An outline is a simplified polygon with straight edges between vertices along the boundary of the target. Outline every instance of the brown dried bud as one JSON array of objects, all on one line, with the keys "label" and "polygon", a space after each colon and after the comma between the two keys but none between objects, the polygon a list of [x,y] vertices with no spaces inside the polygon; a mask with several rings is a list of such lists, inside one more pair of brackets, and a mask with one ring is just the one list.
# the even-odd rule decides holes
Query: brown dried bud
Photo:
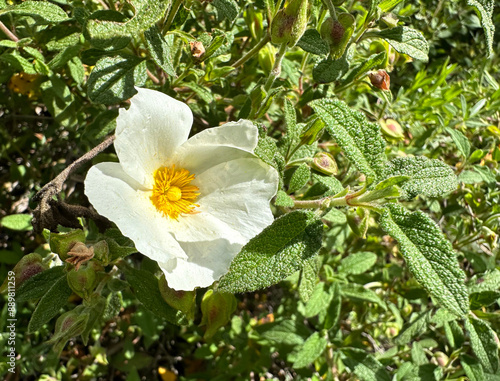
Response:
[{"label": "brown dried bud", "polygon": [[88,248],[84,243],[80,242],[76,242],[70,249],[67,254],[69,258],[66,259],[66,262],[74,265],[77,272],[80,266],[80,265],[88,261],[94,257],[94,251],[93,247]]},{"label": "brown dried bud", "polygon": [[205,51],[205,49],[201,41],[195,41],[194,42],[190,42],[190,50],[193,58],[199,59],[200,58],[204,55]]},{"label": "brown dried bud", "polygon": [[390,89],[390,77],[388,73],[384,70],[380,68],[377,72],[373,72],[369,74],[369,77],[372,85],[382,90],[387,91]]}]

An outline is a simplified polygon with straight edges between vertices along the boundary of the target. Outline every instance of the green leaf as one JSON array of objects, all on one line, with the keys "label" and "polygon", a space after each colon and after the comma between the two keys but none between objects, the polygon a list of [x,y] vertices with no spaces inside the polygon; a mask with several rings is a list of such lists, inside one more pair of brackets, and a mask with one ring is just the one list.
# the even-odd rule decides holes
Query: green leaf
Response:
[{"label": "green leaf", "polygon": [[345,57],[340,58],[335,60],[328,58],[320,62],[314,66],[313,71],[313,78],[316,82],[321,83],[330,83],[339,80],[347,72],[349,68],[349,64]]},{"label": "green leaf", "polygon": [[176,73],[175,69],[172,64],[171,49],[171,45],[168,40],[163,37],[156,25],[151,27],[151,28],[144,32],[145,41],[152,58],[155,62],[159,66],[170,76],[176,77]]},{"label": "green leaf", "polygon": [[115,104],[130,98],[138,92],[134,88],[136,72],[136,68],[143,60],[134,56],[117,56],[115,57],[104,57],[100,59],[95,66],[88,80],[88,95],[92,102],[106,104]]},{"label": "green leaf", "polygon": [[493,47],[495,27],[492,20],[495,1],[493,0],[467,0],[467,5],[474,7],[475,10],[481,22],[485,35],[487,48],[489,57],[490,57],[494,54]]},{"label": "green leaf", "polygon": [[63,66],[74,57],[79,53],[83,46],[79,45],[73,45],[65,48],[58,53],[56,55],[48,64],[50,68],[54,70]]},{"label": "green leaf", "polygon": [[40,329],[46,323],[58,314],[61,308],[65,306],[72,292],[68,285],[65,273],[63,276],[59,277],[51,286],[46,293],[42,296],[35,309],[28,325],[28,333],[32,333]]},{"label": "green leaf", "polygon": [[342,80],[342,84],[347,84],[352,82],[358,79],[367,74],[368,71],[382,67],[386,60],[386,52],[384,51],[377,54],[372,55],[369,57],[359,65],[353,68],[349,73],[346,78]]},{"label": "green leaf", "polygon": [[471,344],[473,351],[477,357],[486,372],[494,374],[499,368],[499,361],[498,346],[496,342],[494,332],[488,324],[482,320],[469,316],[465,321],[465,327],[469,334]]},{"label": "green leaf", "polygon": [[427,62],[428,58],[429,47],[428,43],[421,32],[405,26],[398,26],[393,28],[382,30],[373,34],[378,37],[385,39],[394,49],[400,53],[409,55],[410,57]]},{"label": "green leaf", "polygon": [[377,259],[377,255],[371,252],[356,252],[342,259],[341,263],[338,270],[342,273],[349,275],[355,275],[364,273],[368,270],[375,264]]},{"label": "green leaf", "polygon": [[293,365],[293,368],[303,368],[307,366],[316,360],[323,353],[326,348],[328,341],[324,337],[320,336],[319,332],[314,332],[304,343],[296,355],[296,359]]},{"label": "green leaf", "polygon": [[65,12],[58,6],[47,1],[25,1],[23,3],[5,8],[0,10],[0,15],[9,13],[19,15],[29,16],[33,18],[41,25],[53,23],[57,23],[69,20],[69,18]]},{"label": "green leaf", "polygon": [[343,361],[347,368],[363,381],[391,381],[391,378],[385,369],[384,365],[382,364],[370,354],[361,349],[355,348],[343,348],[341,351]]},{"label": "green leaf", "polygon": [[301,38],[298,42],[297,45],[305,51],[317,55],[325,55],[329,53],[330,49],[327,42],[322,39],[319,33],[316,29],[307,29]]},{"label": "green leaf", "polygon": [[287,207],[293,207],[294,205],[294,200],[283,191],[279,190],[277,193],[276,199],[274,203],[276,206]]},{"label": "green leaf", "polygon": [[260,334],[259,341],[265,340],[265,341],[279,344],[292,346],[301,345],[304,343],[303,332],[300,330],[304,330],[304,326],[293,320],[287,319],[288,320],[279,321],[268,324],[266,324],[255,327],[255,331]]},{"label": "green leaf", "polygon": [[386,164],[385,177],[400,176],[410,176],[409,180],[400,185],[406,199],[410,199],[420,194],[432,197],[442,196],[445,193],[456,189],[458,185],[457,177],[449,166],[437,159],[429,159],[427,157],[419,156],[415,157],[402,157],[394,159]]},{"label": "green leaf", "polygon": [[235,20],[238,15],[239,11],[239,9],[238,5],[235,0],[213,0],[211,4],[226,18],[231,21]]},{"label": "green leaf", "polygon": [[385,13],[387,12],[403,1],[404,0],[384,0],[380,2],[379,7],[383,13]]},{"label": "green leaf", "polygon": [[298,287],[299,295],[301,299],[304,303],[309,300],[314,290],[318,280],[318,274],[320,266],[318,262],[318,257],[314,257],[305,261],[305,262],[300,274],[300,278]]},{"label": "green leaf", "polygon": [[214,99],[213,94],[211,90],[205,86],[198,85],[197,83],[193,82],[186,82],[184,85],[189,88],[202,100],[207,103],[210,103],[214,101]]},{"label": "green leaf", "polygon": [[342,296],[349,299],[356,301],[374,303],[378,305],[385,310],[387,310],[387,306],[383,300],[373,291],[365,288],[361,285],[355,284],[342,284],[340,290]]},{"label": "green leaf", "polygon": [[292,149],[298,142],[301,129],[299,125],[297,124],[296,119],[296,112],[294,106],[291,101],[287,98],[285,98],[284,107],[284,114],[285,118],[286,132],[284,144],[286,145],[288,150]]},{"label": "green leaf", "polygon": [[37,300],[47,293],[51,286],[53,286],[56,281],[65,275],[64,266],[54,266],[25,280],[16,291],[16,302],[19,303],[30,300]]},{"label": "green leaf", "polygon": [[468,313],[468,293],[464,283],[465,276],[459,265],[451,243],[446,239],[435,222],[431,220],[428,216],[420,211],[410,212],[397,204],[387,204],[385,211],[381,214],[380,223],[381,227],[391,236],[398,241],[400,250],[411,272],[422,286],[443,306],[458,316],[462,316]]},{"label": "green leaf", "polygon": [[320,282],[315,285],[312,294],[305,307],[304,314],[305,318],[310,318],[319,314],[327,309],[331,301],[333,296],[330,292],[328,285],[324,282]]},{"label": "green leaf", "polygon": [[463,154],[465,158],[468,158],[470,154],[470,147],[471,149],[470,143],[468,139],[463,133],[458,130],[453,129],[446,126],[445,130],[451,135],[452,139],[461,153]]},{"label": "green leaf", "polygon": [[0,225],[5,228],[13,230],[22,231],[28,231],[33,229],[31,224],[32,216],[28,214],[16,214],[12,215],[5,216],[0,219]]},{"label": "green leaf", "polygon": [[205,294],[201,302],[202,320],[200,324],[206,326],[206,330],[204,336],[205,339],[212,337],[219,329],[228,323],[237,307],[237,301],[234,295],[227,293],[215,292],[210,288]]},{"label": "green leaf", "polygon": [[331,301],[326,311],[324,323],[324,329],[331,330],[332,328],[337,326],[340,316],[342,301],[340,290],[339,282],[334,282],[331,286],[330,290],[332,294]]},{"label": "green leaf", "polygon": [[404,326],[402,331],[399,334],[394,340],[397,345],[404,345],[410,343],[413,339],[421,334],[426,331],[428,326],[430,315],[430,311],[424,311],[409,323]]},{"label": "green leaf", "polygon": [[477,360],[470,356],[466,354],[462,353],[460,356],[461,364],[464,370],[466,375],[469,379],[469,381],[481,381],[485,380],[485,377],[483,369],[481,365]]},{"label": "green leaf", "polygon": [[136,297],[149,311],[173,324],[179,325],[185,323],[185,318],[183,313],[174,309],[164,301],[160,292],[158,284],[158,280],[155,275],[147,271],[136,269],[127,265],[120,266],[124,272],[126,279],[130,285]]},{"label": "green leaf", "polygon": [[362,113],[352,110],[342,101],[330,99],[323,99],[310,102],[309,104],[319,115],[325,124],[328,132],[337,142],[348,158],[356,167],[359,171],[363,173],[369,178],[376,178],[382,175],[384,171],[384,162],[386,161],[385,150],[385,143],[380,132],[380,126],[375,123],[370,123]]},{"label": "green leaf", "polygon": [[221,278],[218,288],[231,293],[252,291],[274,285],[303,267],[306,260],[315,256],[321,247],[323,227],[322,222],[311,212],[294,211],[279,218],[270,226],[266,228],[249,242],[233,260],[227,274]]},{"label": "green leaf", "polygon": [[291,194],[299,190],[303,187],[309,182],[311,174],[309,166],[304,163],[298,166],[291,177],[288,190]]}]

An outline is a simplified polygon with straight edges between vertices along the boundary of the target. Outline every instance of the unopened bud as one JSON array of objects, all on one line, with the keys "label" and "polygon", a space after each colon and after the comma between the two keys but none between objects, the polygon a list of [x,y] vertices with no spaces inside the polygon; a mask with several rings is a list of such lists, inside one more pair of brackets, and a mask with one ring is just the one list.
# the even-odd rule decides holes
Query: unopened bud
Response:
[{"label": "unopened bud", "polygon": [[337,164],[335,160],[331,154],[326,152],[319,152],[314,156],[313,160],[312,167],[318,171],[328,175],[333,175],[337,174],[338,170]]},{"label": "unopened bud", "polygon": [[85,233],[82,229],[77,229],[71,231],[67,233],[50,233],[49,239],[49,243],[51,251],[59,255],[59,256],[63,261],[69,258],[67,254],[71,247],[73,247],[76,242],[85,242]]},{"label": "unopened bud", "polygon": [[304,33],[306,29],[308,19],[307,14],[308,0],[290,0],[276,15],[272,21],[271,26],[271,41],[275,44],[279,44],[286,43],[289,47],[293,47],[297,43]]},{"label": "unopened bud", "polygon": [[320,30],[320,33],[322,37],[330,46],[332,57],[334,59],[339,59],[344,53],[355,28],[355,18],[349,13],[340,13],[336,21],[331,17],[327,18],[323,23]]},{"label": "unopened bud", "polygon": [[384,70],[380,68],[377,72],[373,72],[369,74],[369,77],[372,85],[382,90],[387,91],[390,89],[390,77],[388,73]]},{"label": "unopened bud", "polygon": [[94,257],[101,262],[105,267],[109,262],[109,247],[108,243],[104,240],[102,240],[93,245]]},{"label": "unopened bud", "polygon": [[[21,260],[16,264],[12,270],[14,272],[15,282],[15,287],[17,290],[23,282],[37,274],[42,272],[48,268],[48,266],[42,262],[42,258],[39,254],[35,253],[31,253],[21,258]],[[4,282],[0,287],[0,292],[2,292],[8,288],[8,281],[9,277],[7,277]]]},{"label": "unopened bud", "polygon": [[178,291],[173,289],[169,287],[164,275],[163,274],[159,280],[159,286],[160,292],[163,298],[171,307],[184,313],[189,320],[191,320],[194,318],[196,293],[195,291]]},{"label": "unopened bud", "polygon": [[388,119],[384,120],[380,120],[381,130],[383,134],[391,138],[397,139],[399,140],[404,138],[404,131],[400,124],[395,120],[393,119]]},{"label": "unopened bud", "polygon": [[67,254],[68,257],[65,261],[74,265],[77,271],[82,264],[87,262],[94,257],[94,251],[93,247],[88,247],[82,242],[75,242],[70,248]]},{"label": "unopened bud", "polygon": [[91,262],[82,266],[78,270],[74,269],[70,270],[67,275],[67,280],[68,284],[73,291],[78,295],[83,298],[87,298],[93,291],[98,281],[96,270],[100,270],[99,266],[96,262]]},{"label": "unopened bud", "polygon": [[270,44],[266,44],[263,48],[259,50],[258,57],[259,64],[262,69],[268,74],[270,73],[275,63],[276,48],[272,45]]},{"label": "unopened bud", "polygon": [[204,55],[205,51],[205,47],[204,47],[202,42],[198,41],[193,41],[195,42],[190,42],[190,50],[193,58],[198,59],[199,59]]},{"label": "unopened bud", "polygon": [[65,313],[58,318],[55,325],[54,336],[47,342],[53,346],[53,350],[57,353],[60,353],[68,340],[83,333],[87,324],[89,318],[89,314],[81,313],[86,309],[82,304],[71,311]]},{"label": "unopened bud", "polygon": [[201,302],[202,320],[201,324],[206,326],[206,331],[204,337],[206,339],[211,337],[216,333],[218,329],[226,324],[230,321],[232,313],[234,312],[237,306],[237,301],[233,294],[219,292],[215,292],[210,289],[205,294]]}]

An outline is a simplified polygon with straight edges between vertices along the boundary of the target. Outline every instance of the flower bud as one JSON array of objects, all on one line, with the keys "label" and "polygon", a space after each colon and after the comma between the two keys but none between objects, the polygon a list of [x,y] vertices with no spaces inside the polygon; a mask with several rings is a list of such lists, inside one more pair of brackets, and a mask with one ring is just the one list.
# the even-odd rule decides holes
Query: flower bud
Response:
[{"label": "flower bud", "polygon": [[333,175],[337,174],[338,170],[337,164],[335,160],[331,154],[326,152],[318,152],[314,157],[311,166],[318,171],[323,173],[327,175]]},{"label": "flower bud", "polygon": [[95,262],[90,262],[80,267],[78,270],[74,269],[70,270],[67,275],[67,280],[68,284],[73,291],[78,295],[83,298],[87,298],[92,292],[97,284],[96,266]]},{"label": "flower bud", "polygon": [[325,20],[321,26],[320,33],[322,37],[330,46],[331,53],[333,59],[339,59],[344,53],[355,28],[355,18],[349,13],[340,13],[335,21],[331,16]]},{"label": "flower bud", "polygon": [[237,301],[233,294],[219,292],[215,292],[211,289],[205,293],[201,303],[202,319],[201,325],[206,325],[206,331],[204,337],[206,339],[210,338],[216,333],[218,329],[226,324],[230,321],[232,313],[234,312],[237,306]]},{"label": "flower bud", "polygon": [[382,90],[387,91],[390,89],[390,76],[385,70],[381,69],[376,72],[369,73],[369,77],[372,85]]},{"label": "flower bud", "polygon": [[432,362],[441,367],[444,368],[449,364],[449,358],[445,353],[440,351],[436,351],[433,356]]},{"label": "flower bud", "polygon": [[50,233],[49,239],[48,239],[51,251],[59,255],[59,256],[63,261],[69,258],[67,254],[71,247],[77,242],[85,242],[85,232],[80,229],[76,229],[66,233]]},{"label": "flower bud", "polygon": [[205,47],[204,47],[202,42],[198,41],[193,41],[195,42],[190,42],[190,49],[192,57],[198,60],[199,59],[205,54]]},{"label": "flower bud", "polygon": [[275,63],[276,48],[272,45],[271,44],[267,44],[263,48],[259,50],[258,57],[259,64],[262,69],[268,74],[270,73]]},{"label": "flower bud", "polygon": [[84,305],[79,305],[74,309],[61,315],[56,321],[54,335],[48,342],[48,343],[52,345],[55,352],[60,353],[68,340],[79,335],[84,331],[90,315],[82,313],[85,309]]},{"label": "flower bud", "polygon": [[94,257],[101,262],[105,267],[109,262],[110,258],[109,257],[109,248],[108,243],[104,240],[102,240],[93,245]]},{"label": "flower bud", "polygon": [[393,119],[387,119],[385,120],[380,120],[381,129],[384,135],[385,135],[391,138],[397,139],[399,140],[404,138],[404,131],[400,124],[396,121]]},{"label": "flower bud", "polygon": [[178,291],[173,289],[169,287],[164,275],[163,274],[159,280],[159,286],[160,292],[163,298],[171,307],[184,313],[189,320],[194,319],[194,315],[196,303],[196,291]]},{"label": "flower bud", "polygon": [[308,0],[290,0],[285,6],[285,7],[278,12],[272,21],[271,26],[271,41],[275,44],[279,44],[286,43],[289,47],[293,47],[297,43],[304,33],[307,26],[308,19],[307,14]]},{"label": "flower bud", "polygon": [[[42,272],[48,268],[48,266],[42,262],[42,258],[39,254],[35,253],[31,253],[21,258],[21,260],[16,264],[12,270],[14,272],[15,282],[15,287],[17,290],[23,282],[37,274]],[[0,287],[0,292],[4,292],[8,287],[8,281],[9,277],[7,277],[4,282]]]}]

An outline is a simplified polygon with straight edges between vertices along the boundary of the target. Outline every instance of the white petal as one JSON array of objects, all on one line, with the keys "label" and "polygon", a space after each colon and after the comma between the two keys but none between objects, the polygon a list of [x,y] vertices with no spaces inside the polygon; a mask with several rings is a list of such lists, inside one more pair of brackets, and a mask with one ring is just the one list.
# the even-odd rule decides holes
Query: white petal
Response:
[{"label": "white petal", "polygon": [[165,263],[158,263],[165,274],[169,287],[179,290],[189,291],[197,287],[207,287],[227,272],[231,261],[241,249],[242,246],[237,244],[231,244],[226,240],[221,239],[204,242],[180,243],[190,258],[186,260],[178,258]]},{"label": "white petal", "polygon": [[137,182],[125,173],[120,164],[107,162],[94,165],[89,171],[85,180],[85,193],[98,213],[106,217],[115,223],[123,234],[133,240],[137,250],[152,259],[159,262],[166,262],[172,258],[187,258],[186,254],[179,244],[169,232],[168,220],[160,215],[152,204],[149,198],[151,193],[145,189]]},{"label": "white petal", "polygon": [[188,106],[160,92],[146,89],[137,88],[138,94],[131,98],[131,105],[128,110],[120,109],[117,121],[115,147],[120,163],[127,174],[150,189],[153,182],[153,174],[155,170],[162,166],[170,165],[176,148],[187,140],[193,119],[192,113]]},{"label": "white petal", "polygon": [[252,153],[257,145],[258,141],[258,132],[257,127],[247,120],[239,120],[241,121],[227,123],[222,126],[213,128],[206,129],[195,135],[177,149],[174,161],[178,166],[184,168],[197,175],[218,164],[243,157],[253,157]]}]

